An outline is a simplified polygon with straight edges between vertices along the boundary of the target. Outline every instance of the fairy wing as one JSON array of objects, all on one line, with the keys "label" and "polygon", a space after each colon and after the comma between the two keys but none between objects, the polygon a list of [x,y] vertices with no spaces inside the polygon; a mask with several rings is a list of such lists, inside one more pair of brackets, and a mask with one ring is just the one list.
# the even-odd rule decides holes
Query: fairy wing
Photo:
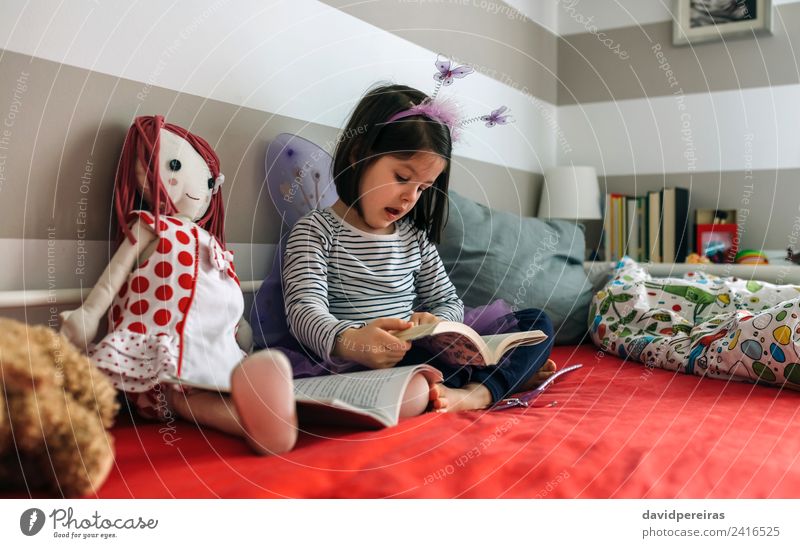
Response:
[{"label": "fairy wing", "polygon": [[338,198],[331,176],[332,158],[326,151],[306,139],[293,135],[284,133],[279,135],[268,145],[265,161],[267,190],[277,213],[282,220],[279,244],[276,248],[270,272],[264,280],[256,296],[250,315],[250,322],[253,329],[256,346],[260,348],[273,345],[289,334],[285,316],[282,279],[282,260],[286,240],[292,228],[297,221],[312,210],[331,206]]},{"label": "fairy wing", "polygon": [[326,151],[310,141],[292,134],[281,133],[277,136],[267,148],[265,165],[267,177],[267,187],[272,202],[288,230],[303,216],[312,210],[330,206],[338,199],[331,175],[332,158]]}]

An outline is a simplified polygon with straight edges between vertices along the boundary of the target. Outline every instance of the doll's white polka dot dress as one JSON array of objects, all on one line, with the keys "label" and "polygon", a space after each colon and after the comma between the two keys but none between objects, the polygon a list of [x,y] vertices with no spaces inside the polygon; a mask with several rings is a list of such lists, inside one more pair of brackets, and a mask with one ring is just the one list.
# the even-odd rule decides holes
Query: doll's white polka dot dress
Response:
[{"label": "doll's white polka dot dress", "polygon": [[[235,331],[244,309],[243,296],[233,267],[232,253],[223,249],[214,237],[192,222],[171,216],[161,216],[158,220],[160,232],[156,247],[151,256],[131,272],[126,282],[116,295],[109,311],[109,333],[93,349],[91,354],[98,367],[109,375],[117,388],[128,393],[151,393],[163,379],[173,376],[196,383],[227,388],[231,372],[245,355],[235,341]],[[155,232],[155,220],[149,212],[134,211],[128,221],[140,219]],[[136,402],[142,406],[141,397]]]}]

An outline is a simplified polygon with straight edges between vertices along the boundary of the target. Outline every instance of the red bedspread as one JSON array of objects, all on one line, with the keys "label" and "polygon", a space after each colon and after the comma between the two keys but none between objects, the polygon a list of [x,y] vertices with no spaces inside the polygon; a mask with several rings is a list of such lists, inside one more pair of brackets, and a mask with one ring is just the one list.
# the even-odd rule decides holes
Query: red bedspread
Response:
[{"label": "red bedspread", "polygon": [[339,432],[316,430],[302,434],[296,451],[280,457],[255,457],[241,440],[178,421],[172,445],[159,431],[164,425],[122,419],[114,430],[118,455],[116,468],[98,495],[102,497],[239,497],[636,497],[670,498],[675,497],[800,497],[800,436],[796,435],[800,394],[752,385],[707,380],[655,370],[600,354],[593,346],[557,347],[553,354],[558,364],[585,363],[584,368],[568,375],[545,392],[532,409],[487,413],[431,414],[404,421],[397,428],[368,432]]}]

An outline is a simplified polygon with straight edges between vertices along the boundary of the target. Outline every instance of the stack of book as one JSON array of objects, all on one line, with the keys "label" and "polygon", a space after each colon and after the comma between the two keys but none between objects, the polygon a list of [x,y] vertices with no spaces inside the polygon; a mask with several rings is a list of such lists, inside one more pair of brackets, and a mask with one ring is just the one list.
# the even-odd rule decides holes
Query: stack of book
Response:
[{"label": "stack of book", "polygon": [[604,221],[604,247],[606,260],[616,260],[626,255],[640,262],[656,262],[675,263],[684,262],[690,249],[691,232],[689,224],[689,191],[684,188],[670,188],[651,192],[644,196],[630,196],[613,193],[606,195]]}]

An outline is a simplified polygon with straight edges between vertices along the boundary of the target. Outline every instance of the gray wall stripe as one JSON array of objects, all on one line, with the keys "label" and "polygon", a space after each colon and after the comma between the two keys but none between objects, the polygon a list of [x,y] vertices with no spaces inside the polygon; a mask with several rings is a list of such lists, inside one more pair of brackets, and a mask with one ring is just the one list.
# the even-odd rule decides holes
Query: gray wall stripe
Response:
[{"label": "gray wall stripe", "polygon": [[[188,128],[207,139],[219,154],[226,180],[223,190],[227,211],[226,239],[231,242],[276,243],[278,232],[275,211],[262,185],[264,177],[263,159],[267,145],[279,132],[297,133],[319,144],[334,143],[339,129],[150,86],[143,101],[136,97],[147,85],[4,50],[0,64],[0,112],[11,125],[0,129],[0,238],[108,240],[109,236],[113,176],[125,133],[135,115],[161,113],[169,120]],[[452,186],[479,200],[483,195],[479,182],[493,189],[503,188],[503,192],[490,193],[491,198],[482,200],[498,208],[530,214],[538,197],[538,175],[470,159],[453,158]]]},{"label": "gray wall stripe", "polygon": [[[586,33],[564,36],[558,39],[558,105],[619,100],[670,95],[677,92],[692,93],[799,83],[800,75],[797,58],[800,54],[800,2],[775,7],[773,35],[700,44],[693,47],[672,47],[672,21],[606,30],[604,39],[611,41],[605,46],[594,34]],[[617,44],[630,55],[628,59],[622,59],[608,47]]]},{"label": "gray wall stripe", "polygon": [[436,2],[405,0],[386,0],[359,2],[348,0],[322,0],[326,3],[348,14],[421,46],[471,65],[478,71],[516,89],[524,89],[528,94],[555,104],[557,96],[556,79],[557,36],[507,4],[495,0]]}]

